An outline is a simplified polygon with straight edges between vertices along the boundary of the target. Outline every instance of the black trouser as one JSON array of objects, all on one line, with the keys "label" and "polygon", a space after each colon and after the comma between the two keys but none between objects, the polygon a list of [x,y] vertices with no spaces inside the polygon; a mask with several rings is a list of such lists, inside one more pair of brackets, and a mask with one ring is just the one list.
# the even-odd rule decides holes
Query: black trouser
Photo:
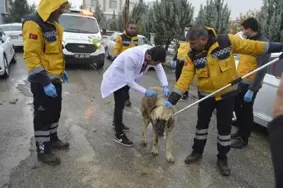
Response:
[{"label": "black trouser", "polygon": [[130,96],[129,93],[130,87],[127,86],[126,96],[125,101],[130,100]]},{"label": "black trouser", "polygon": [[257,93],[258,92],[254,92],[253,97],[251,102],[246,102],[244,101],[244,97],[249,88],[249,85],[247,84],[239,84],[241,91],[236,97],[235,100],[235,106],[234,110],[236,114],[237,121],[236,122],[239,127],[238,132],[239,136],[244,140],[242,141],[248,142],[248,140],[253,129],[254,125],[253,110],[253,106]]},{"label": "black trouser", "polygon": [[115,126],[115,130],[117,135],[120,135],[123,131],[123,112],[125,104],[125,102],[127,99],[128,93],[130,88],[129,86],[125,86],[114,92],[114,100],[115,104],[114,109],[114,118],[113,122]]},{"label": "black trouser", "polygon": [[35,138],[37,148],[37,152],[41,153],[50,151],[50,142],[58,140],[57,130],[61,112],[62,100],[62,83],[54,83],[58,96],[54,98],[50,97],[45,94],[43,86],[37,83],[31,83],[31,91],[33,94],[34,117],[33,121]]},{"label": "black trouser", "polygon": [[[181,61],[177,60],[176,64],[176,68],[175,72],[176,82],[177,82],[181,75],[184,64],[184,61]],[[184,95],[188,95],[188,91],[187,90],[184,94]]]},{"label": "black trouser", "polygon": [[[219,101],[217,101],[211,97],[199,103],[198,112],[198,119],[196,129],[197,129],[195,135],[193,148],[194,152],[201,154],[203,153],[204,148],[207,141],[208,129],[211,117],[215,108],[217,111],[217,127],[218,131],[217,144],[218,153],[217,157],[220,159],[227,159],[227,154],[230,150],[231,130],[232,119],[233,115],[234,101],[234,97],[228,97]],[[199,93],[199,99],[204,98]]]}]

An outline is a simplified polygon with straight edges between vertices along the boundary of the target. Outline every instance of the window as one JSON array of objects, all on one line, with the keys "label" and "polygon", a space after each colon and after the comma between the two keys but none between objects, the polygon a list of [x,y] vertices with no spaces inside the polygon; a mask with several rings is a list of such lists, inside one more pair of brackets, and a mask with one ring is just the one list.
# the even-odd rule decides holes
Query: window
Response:
[{"label": "window", "polygon": [[22,27],[20,26],[12,25],[10,26],[0,26],[1,29],[5,31],[22,31]]},{"label": "window", "polygon": [[117,9],[117,0],[109,0],[109,8],[112,9]]},{"label": "window", "polygon": [[117,33],[115,33],[111,36],[110,40],[115,41],[116,41]]},{"label": "window", "polygon": [[140,37],[138,43],[140,44],[138,45],[143,45],[147,44],[148,45],[152,45],[148,40],[148,39],[144,37]]},{"label": "window", "polygon": [[81,33],[90,33],[95,34],[99,32],[99,27],[95,19],[86,17],[75,16],[67,15],[62,15],[59,20],[60,24],[64,27],[64,31],[68,32]]}]

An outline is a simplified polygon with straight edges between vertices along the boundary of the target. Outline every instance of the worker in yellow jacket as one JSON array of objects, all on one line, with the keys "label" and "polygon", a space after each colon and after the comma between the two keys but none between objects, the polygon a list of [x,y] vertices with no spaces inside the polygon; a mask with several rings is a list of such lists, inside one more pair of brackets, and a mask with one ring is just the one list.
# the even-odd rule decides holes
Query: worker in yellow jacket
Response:
[{"label": "worker in yellow jacket", "polygon": [[[179,47],[175,55],[172,60],[175,63],[170,63],[175,65],[175,72],[176,82],[177,82],[181,74],[187,54],[188,53],[190,49],[189,44],[188,42],[180,42]],[[183,95],[181,99],[181,100],[186,101],[188,98],[188,91],[186,91]]]},{"label": "worker in yellow jacket", "polygon": [[[184,92],[186,92],[192,83],[195,76],[196,76],[197,83],[200,99],[209,94],[229,84],[237,78],[235,62],[234,57],[234,53],[253,55],[260,55],[265,53],[278,52],[283,51],[283,44],[279,43],[270,43],[266,42],[240,39],[240,37],[233,35],[217,35],[214,30],[214,29],[202,26],[193,26],[190,30],[187,36],[191,48],[185,61],[185,64],[181,75],[170,95],[167,101],[164,102],[164,106],[170,108],[177,103],[182,96]],[[230,150],[232,115],[233,117],[234,103],[234,99],[238,92],[238,85],[236,84],[201,102],[198,109],[198,118],[192,153],[185,159],[185,163],[190,164],[200,160],[207,141],[209,122],[215,108],[217,111],[217,123],[218,133],[217,142],[218,154],[217,166],[221,174],[225,176],[230,176],[230,169],[228,165],[227,155]]]},{"label": "worker in yellow jacket", "polygon": [[[124,51],[128,49],[133,47],[138,46],[138,38],[136,28],[136,24],[130,23],[129,23],[126,29],[123,33],[124,34],[119,35],[116,39],[113,50],[113,54],[116,56],[115,58]],[[125,105],[127,106],[131,106],[131,103],[129,93],[130,87],[127,87],[127,92]]]},{"label": "worker in yellow jacket", "polygon": [[69,147],[69,143],[63,141],[59,139],[57,134],[58,124],[60,118],[62,95],[62,82],[68,82],[68,76],[65,70],[64,58],[62,50],[63,28],[58,22],[59,17],[69,8],[68,0],[59,0],[55,1],[49,0],[41,0],[38,7],[37,12],[27,17],[23,22],[24,61],[27,65],[28,71],[28,79],[31,83],[30,87],[33,94],[34,116],[34,131],[37,150],[39,160],[47,164],[56,165],[60,163],[60,158],[52,153],[52,149],[65,149]]},{"label": "worker in yellow jacket", "polygon": [[[254,122],[253,117],[253,106],[256,96],[262,85],[263,80],[267,70],[265,69],[254,74],[242,80],[242,81],[239,85],[241,90],[238,94],[235,99],[235,107],[236,119],[237,117],[236,123],[239,128],[237,132],[231,135],[232,137],[231,148],[242,148],[247,146],[249,137],[253,129]],[[262,66],[268,62],[270,58],[271,54],[264,54],[258,57],[247,55],[240,55],[239,64],[237,70],[237,76],[241,77],[256,69],[257,68]],[[241,25],[245,36],[250,40],[267,41],[267,40],[259,30],[259,25],[258,21],[254,18],[250,17],[243,21]]]}]

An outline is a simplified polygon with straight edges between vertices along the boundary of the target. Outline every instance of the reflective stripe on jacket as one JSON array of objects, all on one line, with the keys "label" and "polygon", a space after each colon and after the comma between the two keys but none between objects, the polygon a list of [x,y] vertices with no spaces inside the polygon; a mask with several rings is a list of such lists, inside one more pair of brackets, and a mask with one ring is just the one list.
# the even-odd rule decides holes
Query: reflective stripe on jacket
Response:
[{"label": "reflective stripe on jacket", "polygon": [[124,32],[124,33],[118,36],[115,42],[115,44],[113,50],[113,54],[115,54],[117,56],[124,51],[132,47],[137,46],[138,46],[138,36],[135,36],[131,37],[126,34],[126,32]]}]

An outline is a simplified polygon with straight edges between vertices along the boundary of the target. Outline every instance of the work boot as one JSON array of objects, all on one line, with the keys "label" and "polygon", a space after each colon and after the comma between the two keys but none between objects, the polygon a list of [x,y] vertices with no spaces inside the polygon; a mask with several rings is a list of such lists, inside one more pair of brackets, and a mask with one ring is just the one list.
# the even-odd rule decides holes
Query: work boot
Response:
[{"label": "work boot", "polygon": [[232,139],[232,141],[230,147],[236,149],[241,149],[247,146],[248,144],[249,143],[245,141],[240,137]]},{"label": "work boot", "polygon": [[235,138],[239,138],[240,136],[239,131],[234,132],[236,133],[231,134],[231,138],[234,139]]},{"label": "work boot", "polygon": [[58,139],[54,141],[51,141],[51,148],[54,149],[68,149],[70,145],[68,142],[65,142],[59,139]]},{"label": "work boot", "polygon": [[202,154],[196,153],[197,152],[193,152],[188,156],[186,157],[185,162],[187,164],[189,164],[194,163],[198,161],[202,158]]},{"label": "work boot", "polygon": [[[129,131],[129,127],[128,127],[123,124],[123,132],[128,132]],[[112,122],[112,127],[115,128],[115,124],[113,123]]]},{"label": "work boot", "polygon": [[126,106],[130,107],[131,105],[131,101],[129,99],[125,101],[125,106]]},{"label": "work boot", "polygon": [[222,174],[224,176],[230,176],[231,169],[228,167],[228,163],[227,161],[229,160],[225,159],[222,160],[218,159],[217,159],[217,167],[221,175]]},{"label": "work boot", "polygon": [[37,156],[38,160],[43,163],[50,165],[59,165],[61,162],[60,158],[55,155],[51,152],[47,152],[49,153],[38,153]]}]

